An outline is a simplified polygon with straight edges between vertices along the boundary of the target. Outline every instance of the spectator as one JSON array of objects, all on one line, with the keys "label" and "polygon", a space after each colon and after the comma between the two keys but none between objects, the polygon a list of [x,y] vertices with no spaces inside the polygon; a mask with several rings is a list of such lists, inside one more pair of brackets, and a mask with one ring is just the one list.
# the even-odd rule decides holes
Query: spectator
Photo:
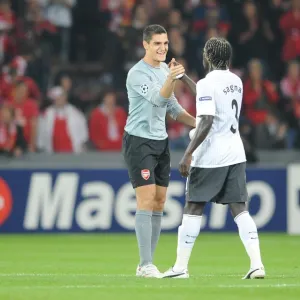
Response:
[{"label": "spectator", "polygon": [[33,59],[34,58],[33,56],[35,48],[30,45],[29,44],[24,42],[22,46],[20,48],[18,52],[19,52],[12,60],[10,64],[12,68],[15,68],[17,72],[17,76],[19,77],[27,75],[27,70],[28,66]]},{"label": "spectator", "polygon": [[0,63],[5,63],[9,60],[10,60],[12,56],[16,54],[16,44],[13,38],[11,33],[12,33],[16,23],[16,18],[14,12],[11,10],[10,5],[10,1],[8,0],[0,0]]},{"label": "spectator", "polygon": [[132,14],[132,10],[136,2],[136,0],[126,0],[128,1],[118,0],[111,1],[109,0],[102,0],[100,6],[101,4],[101,10],[110,12],[110,17],[109,30],[112,32],[117,32],[120,26],[130,26],[131,24]]},{"label": "spectator", "polygon": [[268,58],[269,66],[276,80],[280,80],[281,73],[284,68],[284,66],[281,60],[281,53],[283,41],[283,35],[280,28],[279,24],[280,19],[287,9],[289,3],[285,0],[270,0],[266,1],[262,1],[260,4],[263,12],[263,17],[267,25],[265,25],[268,31],[271,32],[270,47],[269,45]]},{"label": "spectator", "polygon": [[255,143],[258,149],[272,150],[281,149],[285,149],[287,145],[287,126],[281,122],[274,112],[270,110],[267,114],[265,120],[262,124],[258,125],[256,129],[256,141]]},{"label": "spectator", "polygon": [[131,26],[124,27],[120,28],[119,34],[122,39],[122,49],[125,54],[125,70],[128,71],[137,61],[143,57],[145,51],[143,46],[142,39],[143,31],[147,24],[149,20],[145,5],[138,5],[134,13],[132,22]]},{"label": "spectator", "polygon": [[41,98],[41,93],[38,86],[37,85],[33,79],[27,76],[18,76],[18,64],[15,60],[8,68],[8,71],[1,76],[3,77],[0,77],[0,94],[3,99],[7,99],[14,95],[17,83],[21,81],[25,83],[27,85],[28,91],[28,97],[38,102]]},{"label": "spectator", "polygon": [[269,43],[273,38],[272,33],[267,22],[263,21],[254,2],[247,0],[243,6],[242,17],[240,20],[236,20],[236,24],[234,26],[233,40],[233,44],[236,48],[236,64],[242,66],[248,62],[252,58],[257,58],[265,60],[267,59]]},{"label": "spectator", "polygon": [[251,122],[245,118],[241,117],[239,121],[239,129],[240,133],[243,143],[247,160],[247,162],[251,163],[255,163],[258,162],[258,157],[256,152],[255,141],[255,128]]},{"label": "spectator", "polygon": [[288,65],[287,75],[282,79],[280,85],[282,94],[284,97],[284,101],[283,105],[284,110],[288,115],[288,120],[290,121],[290,125],[294,127],[298,125],[296,120],[300,120],[300,74],[299,63],[295,61],[291,61]]},{"label": "spectator", "polygon": [[280,20],[280,27],[284,36],[284,45],[282,51],[282,60],[287,61],[297,58],[300,54],[300,0],[292,0],[292,9],[288,12],[283,15]]},{"label": "spectator", "polygon": [[37,119],[39,112],[38,106],[35,100],[29,98],[28,93],[28,88],[27,84],[23,81],[18,81],[15,88],[14,93],[9,99],[9,103],[14,107],[15,111],[15,115],[16,123],[22,128],[25,139],[28,145],[28,149],[31,153],[36,151],[37,123]]},{"label": "spectator", "polygon": [[72,22],[72,8],[76,5],[76,0],[42,0],[47,6],[47,19],[54,25],[55,25],[58,31],[57,39],[55,43],[56,54],[59,54],[60,61],[64,63],[68,62],[69,58],[70,44],[70,38]]},{"label": "spectator", "polygon": [[174,9],[170,12],[168,22],[168,30],[172,28],[174,28],[178,29],[181,33],[181,34],[185,34],[188,28],[187,23],[182,18],[180,11]]},{"label": "spectator", "polygon": [[169,46],[169,50],[167,56],[167,61],[169,61],[173,58],[179,59],[180,58],[184,58],[185,54],[186,44],[185,40],[178,28],[171,28],[168,33],[170,45]]},{"label": "spectator", "polygon": [[88,140],[88,130],[86,120],[82,112],[81,112],[72,105],[68,103],[67,94],[61,87],[54,87],[49,92],[49,98],[53,100],[53,104],[46,109],[45,113],[41,116],[39,124],[38,143],[39,148],[49,153],[79,153],[85,151],[85,145]]},{"label": "spectator", "polygon": [[193,34],[196,35],[200,34],[201,32],[205,32],[207,29],[213,27],[219,30],[221,36],[226,37],[228,33],[231,26],[226,8],[222,6],[220,6],[216,0],[204,0],[202,5],[200,5],[196,8],[194,10],[192,27],[193,29]]},{"label": "spectator", "polygon": [[1,23],[5,25],[6,29],[10,29],[10,30],[14,28],[16,24],[16,17],[14,12],[12,11],[11,6],[11,1],[9,0],[0,0],[0,19]]},{"label": "spectator", "polygon": [[269,109],[273,109],[279,100],[279,96],[276,90],[275,84],[268,80],[263,79],[263,72],[261,63],[258,59],[254,59],[249,62],[248,68],[249,76],[244,85],[244,109],[247,118],[255,124],[260,124],[265,122]]},{"label": "spectator", "polygon": [[14,117],[14,110],[11,106],[6,104],[0,107],[0,154],[4,154],[9,156],[20,157],[25,150],[27,146],[24,137],[23,132],[21,127],[16,124]]},{"label": "spectator", "polygon": [[80,99],[75,94],[73,81],[70,75],[67,73],[61,72],[57,77],[55,81],[55,85],[63,88],[67,95],[68,102],[73,105],[77,108],[82,111],[85,111],[87,105],[89,105],[89,101],[84,101]]},{"label": "spectator", "polygon": [[105,93],[103,99],[102,104],[94,109],[91,114],[89,122],[89,128],[91,141],[96,148],[101,151],[120,151],[122,146],[122,139],[127,116],[123,108],[117,106],[116,93],[109,91]]},{"label": "spectator", "polygon": [[171,0],[156,0],[152,1],[148,1],[151,3],[152,9],[152,14],[151,23],[154,24],[159,24],[164,27],[167,28],[168,26],[168,19],[170,12],[172,9],[173,4]]},{"label": "spectator", "polygon": [[14,120],[13,109],[8,107],[7,105],[2,105],[0,108],[0,154],[2,154],[11,155],[14,151],[16,145],[17,133],[16,124],[15,126]]}]

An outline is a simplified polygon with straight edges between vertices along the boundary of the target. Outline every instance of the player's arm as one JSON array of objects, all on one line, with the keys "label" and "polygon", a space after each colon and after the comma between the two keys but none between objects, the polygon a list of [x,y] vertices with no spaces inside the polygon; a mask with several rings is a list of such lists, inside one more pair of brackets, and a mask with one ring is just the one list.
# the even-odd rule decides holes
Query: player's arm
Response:
[{"label": "player's arm", "polygon": [[183,67],[180,67],[173,70],[168,76],[163,86],[159,86],[156,82],[152,80],[150,75],[143,71],[137,70],[131,73],[128,77],[127,84],[131,90],[138,94],[148,101],[152,104],[160,107],[165,105],[171,98],[174,88],[177,74],[181,72]]},{"label": "player's arm", "polygon": [[160,95],[165,98],[170,98],[172,95],[174,90],[176,79],[177,81],[176,76],[177,76],[186,72],[183,66],[181,65],[171,65],[169,74],[163,86],[160,91]]},{"label": "player's arm", "polygon": [[193,153],[201,144],[207,136],[212,126],[216,109],[215,104],[213,89],[207,86],[200,82],[197,86],[196,107],[197,105],[197,116],[201,119],[195,130],[195,132],[191,140],[179,165],[179,170],[182,176],[187,177],[189,174],[189,170],[192,158]]},{"label": "player's arm", "polygon": [[169,101],[167,105],[167,114],[173,119],[188,126],[195,128],[196,126],[196,119],[187,112],[178,102],[174,95],[174,93],[171,98],[172,101]]},{"label": "player's arm", "polygon": [[185,74],[184,75],[181,79],[188,87],[190,90],[193,96],[196,96],[197,92],[196,91],[196,83],[189,77]]},{"label": "player's arm", "polygon": [[[180,80],[186,84],[190,90],[193,96],[196,96],[196,84],[188,75],[184,74],[183,77],[180,78]],[[172,65],[176,66],[181,64],[179,64],[174,58],[169,62],[168,66],[171,71],[171,69]]]}]

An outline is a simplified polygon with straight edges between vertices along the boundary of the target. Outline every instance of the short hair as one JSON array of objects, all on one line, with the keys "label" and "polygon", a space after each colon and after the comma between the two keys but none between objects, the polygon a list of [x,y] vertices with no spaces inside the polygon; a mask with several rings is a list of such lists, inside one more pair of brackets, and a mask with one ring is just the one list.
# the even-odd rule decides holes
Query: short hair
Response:
[{"label": "short hair", "polygon": [[166,29],[162,26],[157,24],[153,24],[146,27],[143,32],[143,40],[147,42],[148,44],[151,40],[153,35],[158,34],[167,34],[167,33]]},{"label": "short hair", "polygon": [[225,69],[229,68],[229,66],[232,54],[232,48],[230,44],[226,39],[218,37],[213,37],[208,40],[205,45],[204,50],[204,54],[207,60],[214,68],[219,69]]}]

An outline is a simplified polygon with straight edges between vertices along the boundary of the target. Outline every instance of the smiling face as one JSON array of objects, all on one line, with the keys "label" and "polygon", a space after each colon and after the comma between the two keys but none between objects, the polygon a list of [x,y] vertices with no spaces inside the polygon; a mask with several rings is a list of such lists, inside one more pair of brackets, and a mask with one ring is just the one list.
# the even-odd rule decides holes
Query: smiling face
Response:
[{"label": "smiling face", "polygon": [[153,34],[151,40],[148,42],[144,40],[143,43],[144,47],[146,51],[146,56],[148,60],[153,62],[153,64],[157,64],[166,60],[166,57],[168,50],[169,43],[167,34],[165,33],[161,33],[163,34]]}]

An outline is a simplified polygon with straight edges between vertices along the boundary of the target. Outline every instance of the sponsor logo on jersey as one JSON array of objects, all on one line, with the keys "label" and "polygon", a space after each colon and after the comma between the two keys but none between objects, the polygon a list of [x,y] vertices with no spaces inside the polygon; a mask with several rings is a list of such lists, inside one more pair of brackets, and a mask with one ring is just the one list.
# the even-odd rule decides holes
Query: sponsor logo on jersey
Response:
[{"label": "sponsor logo on jersey", "polygon": [[199,101],[211,101],[212,99],[212,97],[210,96],[203,96],[205,97],[201,97],[200,96]]}]

